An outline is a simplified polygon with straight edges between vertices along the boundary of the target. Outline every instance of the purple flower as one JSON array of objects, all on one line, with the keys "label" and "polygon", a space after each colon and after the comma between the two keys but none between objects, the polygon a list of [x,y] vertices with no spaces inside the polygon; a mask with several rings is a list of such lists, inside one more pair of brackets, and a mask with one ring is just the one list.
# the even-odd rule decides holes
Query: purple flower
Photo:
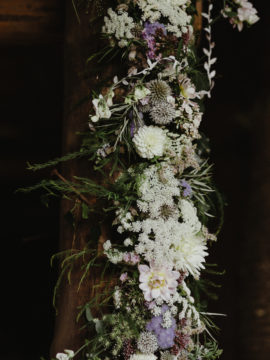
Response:
[{"label": "purple flower", "polygon": [[[131,120],[130,129],[130,134],[132,138],[138,130],[138,129],[141,124],[138,124],[138,121],[134,121],[134,117],[133,110],[131,110],[128,115],[130,120]],[[141,120],[142,123],[143,121],[143,114],[142,112],[138,112],[139,117]]]},{"label": "purple flower", "polygon": [[150,59],[154,60],[159,58],[160,56],[161,55],[156,55],[157,48],[156,47],[156,42],[155,37],[156,31],[160,29],[162,30],[164,35],[168,34],[167,33],[164,25],[160,23],[157,22],[153,23],[146,22],[144,25],[144,29],[142,33],[142,34],[143,39],[147,42],[148,49],[147,55]]},{"label": "purple flower", "polygon": [[126,273],[122,273],[120,277],[120,281],[123,283],[127,280],[128,276],[129,275],[125,272]]},{"label": "purple flower", "polygon": [[144,25],[143,36],[144,38],[152,35],[152,36],[156,34],[156,32],[158,29],[162,29],[165,36],[167,33],[166,29],[164,25],[158,22],[151,23],[147,22]]},{"label": "purple flower", "polygon": [[186,197],[190,196],[192,193],[192,189],[189,183],[188,184],[185,180],[181,180],[180,183],[180,185],[184,188],[183,192],[183,196]]},{"label": "purple flower", "polygon": [[[154,332],[157,338],[159,347],[164,350],[169,348],[173,346],[174,344],[175,333],[176,327],[176,323],[175,319],[172,319],[172,325],[169,329],[162,327],[163,318],[162,314],[158,316],[154,316],[148,323],[147,322],[146,329],[151,332]],[[163,315],[168,309],[167,305],[163,305],[161,310]]]}]

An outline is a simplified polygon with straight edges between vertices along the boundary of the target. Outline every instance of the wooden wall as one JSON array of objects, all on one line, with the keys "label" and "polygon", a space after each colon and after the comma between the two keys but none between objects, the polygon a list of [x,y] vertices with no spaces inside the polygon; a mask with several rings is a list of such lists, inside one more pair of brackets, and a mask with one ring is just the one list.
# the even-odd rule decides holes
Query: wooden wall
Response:
[{"label": "wooden wall", "polygon": [[7,43],[23,43],[51,41],[56,41],[60,39],[62,34],[64,14],[63,6],[64,0],[0,0],[0,44]]}]

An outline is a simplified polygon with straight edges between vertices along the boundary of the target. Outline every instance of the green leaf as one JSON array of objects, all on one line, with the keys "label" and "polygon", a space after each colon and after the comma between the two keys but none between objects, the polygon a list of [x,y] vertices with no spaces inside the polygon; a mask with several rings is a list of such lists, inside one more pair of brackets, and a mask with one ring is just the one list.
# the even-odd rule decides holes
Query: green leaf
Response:
[{"label": "green leaf", "polygon": [[89,207],[84,203],[83,202],[81,206],[82,208],[82,218],[84,219],[88,219],[90,210],[89,211]]},{"label": "green leaf", "polygon": [[86,317],[87,321],[92,322],[94,318],[93,317],[90,309],[88,305],[86,308]]},{"label": "green leaf", "polygon": [[103,322],[101,320],[97,320],[95,324],[95,328],[97,333],[100,334],[103,332]]}]

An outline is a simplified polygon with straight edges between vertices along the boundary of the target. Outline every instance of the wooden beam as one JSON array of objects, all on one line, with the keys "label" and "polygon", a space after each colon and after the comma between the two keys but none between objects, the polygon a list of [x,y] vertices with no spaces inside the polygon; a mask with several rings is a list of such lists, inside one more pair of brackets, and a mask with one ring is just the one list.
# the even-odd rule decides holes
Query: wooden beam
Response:
[{"label": "wooden beam", "polygon": [[62,38],[64,13],[64,0],[0,0],[0,43],[19,43],[51,41],[57,41]]}]

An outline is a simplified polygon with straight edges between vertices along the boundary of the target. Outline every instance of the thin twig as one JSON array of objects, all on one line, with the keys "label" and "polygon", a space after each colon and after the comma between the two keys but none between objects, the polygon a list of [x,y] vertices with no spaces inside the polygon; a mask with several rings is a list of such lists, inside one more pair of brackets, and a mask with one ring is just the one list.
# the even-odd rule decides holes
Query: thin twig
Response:
[{"label": "thin twig", "polygon": [[91,202],[83,195],[74,187],[71,185],[70,184],[67,179],[66,179],[59,173],[57,169],[53,169],[51,174],[54,175],[55,175],[65,183],[69,185],[75,193],[79,196],[81,200],[88,204],[90,206],[92,206]]}]

